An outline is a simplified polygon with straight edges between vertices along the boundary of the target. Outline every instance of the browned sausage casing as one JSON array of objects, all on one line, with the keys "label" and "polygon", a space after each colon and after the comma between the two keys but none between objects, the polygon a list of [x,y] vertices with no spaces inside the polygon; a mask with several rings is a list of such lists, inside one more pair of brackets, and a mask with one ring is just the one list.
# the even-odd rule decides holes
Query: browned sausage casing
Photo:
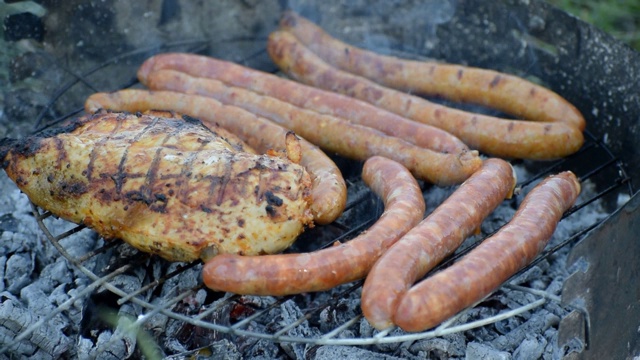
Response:
[{"label": "browned sausage casing", "polygon": [[169,53],[157,55],[145,61],[138,71],[138,79],[147,86],[150,73],[165,69],[179,71],[193,76],[215,79],[229,85],[243,88],[287,102],[293,105],[323,114],[340,117],[358,124],[374,128],[392,136],[398,137],[415,145],[436,151],[450,153],[458,153],[469,148],[460,139],[442,129],[410,120],[365,102],[336,93],[309,86],[271,74],[249,68],[233,63],[199,55],[183,53]]},{"label": "browned sausage casing", "polygon": [[467,112],[433,103],[425,99],[379,85],[365,78],[331,67],[307,48],[291,33],[284,31],[276,31],[270,34],[267,49],[273,61],[286,73],[302,82],[357,98],[416,121],[433,125],[454,134],[470,147],[491,155],[506,158],[517,158],[543,160],[564,157],[577,151],[585,141],[582,131],[576,127],[562,122],[541,122],[509,120]]},{"label": "browned sausage casing", "polygon": [[437,152],[416,146],[396,137],[390,136],[372,128],[352,123],[341,118],[315,112],[294,106],[286,102],[245,89],[227,85],[215,79],[193,77],[187,74],[173,70],[158,70],[147,75],[146,84],[152,89],[164,89],[212,97],[225,104],[240,107],[250,112],[268,119],[288,129],[326,150],[352,159],[363,160],[375,155],[385,156],[399,162],[409,169],[418,178],[439,185],[452,185],[461,183],[481,166],[482,161],[476,151],[464,151],[460,153],[450,154]]},{"label": "browned sausage casing", "polygon": [[476,303],[496,289],[510,277],[534,259],[546,246],[563,214],[573,205],[580,191],[580,183],[572,172],[564,172],[546,179],[529,192],[511,221],[496,233],[451,266],[433,275],[411,288],[401,299],[393,319],[396,325],[407,331],[421,331],[435,326],[463,309]]},{"label": "browned sausage casing", "polygon": [[233,256],[219,255],[206,262],[203,269],[203,278],[205,285],[212,289],[240,294],[267,295],[275,296],[327,290],[339,285],[363,278],[376,260],[384,251],[420,221],[424,215],[425,203],[418,184],[408,171],[401,164],[382,157],[375,156],[365,162],[362,178],[383,200],[385,209],[380,219],[366,231],[348,242],[311,253],[255,256]]},{"label": "browned sausage casing", "polygon": [[490,70],[428,61],[415,61],[386,56],[349,45],[331,36],[317,25],[293,12],[289,11],[284,14],[280,23],[280,27],[292,33],[321,58],[328,63],[341,69],[367,78],[378,83],[404,91],[434,96],[441,96],[453,101],[469,102],[488,106],[516,116],[531,120],[547,122],[564,122],[581,130],[585,129],[585,121],[581,113],[571,104],[555,92],[515,76]]},{"label": "browned sausage casing", "polygon": [[[273,149],[286,149],[285,141],[288,130],[263,118],[259,117],[240,108],[224,105],[212,98],[166,91],[157,91],[135,90],[131,89],[110,93],[98,93],[89,97],[85,103],[86,110],[92,112],[102,108],[109,110],[136,112],[150,110],[169,110],[178,112],[201,119],[204,124],[212,127],[217,124],[230,131],[259,152],[263,153]],[[322,150],[301,138],[300,142],[302,154],[301,163],[309,172],[313,180],[311,209],[314,215],[314,221],[319,224],[327,224],[335,220],[342,212],[346,204],[346,185],[340,171],[334,162]]]},{"label": "browned sausage casing", "polygon": [[398,302],[413,283],[425,274],[459,246],[466,238],[479,228],[484,218],[506,198],[511,196],[516,183],[515,173],[509,163],[501,159],[493,158],[485,161],[482,167],[466,181],[448,198],[421,222],[401,238],[397,243],[384,253],[372,268],[365,281],[362,292],[361,306],[366,319],[377,329],[383,329],[393,325],[393,318]]}]

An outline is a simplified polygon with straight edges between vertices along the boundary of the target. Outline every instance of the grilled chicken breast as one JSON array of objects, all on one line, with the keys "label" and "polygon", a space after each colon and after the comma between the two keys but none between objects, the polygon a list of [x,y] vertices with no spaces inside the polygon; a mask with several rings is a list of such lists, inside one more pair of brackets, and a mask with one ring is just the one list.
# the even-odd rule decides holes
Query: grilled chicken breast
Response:
[{"label": "grilled chicken breast", "polygon": [[35,204],[66,220],[85,224],[107,239],[120,238],[138,249],[155,254],[172,261],[189,261],[201,258],[205,260],[219,253],[231,253],[251,255],[279,252],[288,247],[312,220],[310,209],[310,177],[304,168],[282,157],[256,154],[239,140],[222,129],[210,130],[194,119],[172,117],[167,113],[132,114],[99,112],[76,119],[72,123],[52,132],[39,134],[19,140],[3,140],[0,144],[0,156],[2,166],[8,175]]}]

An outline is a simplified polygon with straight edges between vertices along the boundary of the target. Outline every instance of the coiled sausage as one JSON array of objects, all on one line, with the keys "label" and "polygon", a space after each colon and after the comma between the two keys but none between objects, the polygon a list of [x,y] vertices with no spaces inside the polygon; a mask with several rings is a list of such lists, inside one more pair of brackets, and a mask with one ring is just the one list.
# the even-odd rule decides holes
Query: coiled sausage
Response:
[{"label": "coiled sausage", "polygon": [[397,243],[384,253],[372,268],[365,281],[362,292],[361,305],[365,317],[376,329],[383,329],[393,325],[393,317],[399,301],[414,283],[459,246],[466,238],[479,228],[484,218],[506,198],[511,196],[516,183],[515,173],[509,163],[501,159],[493,158],[485,161],[482,167],[466,181],[448,198],[421,222],[401,238]]},{"label": "coiled sausage", "polygon": [[395,324],[407,331],[420,331],[433,327],[463,309],[476,303],[496,289],[510,277],[534,259],[546,246],[563,214],[573,205],[580,192],[580,183],[572,172],[567,171],[547,178],[529,192],[510,222],[503,227],[494,235],[486,240],[451,266],[427,278],[410,289],[400,300],[393,319]]}]

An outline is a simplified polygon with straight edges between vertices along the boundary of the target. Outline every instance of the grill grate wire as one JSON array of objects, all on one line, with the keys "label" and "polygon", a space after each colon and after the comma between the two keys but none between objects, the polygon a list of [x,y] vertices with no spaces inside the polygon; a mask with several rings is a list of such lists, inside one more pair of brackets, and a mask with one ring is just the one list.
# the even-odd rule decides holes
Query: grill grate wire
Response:
[{"label": "grill grate wire", "polygon": [[[91,283],[78,290],[76,295],[60,305],[52,312],[27,328],[0,352],[5,352],[26,338],[46,322],[67,309],[76,301],[82,301],[99,289],[105,289],[118,297],[118,306],[128,302],[141,306],[145,311],[130,324],[131,329],[139,328],[157,313],[184,323],[225,334],[284,342],[330,345],[370,345],[411,341],[432,338],[485,326],[528,312],[549,302],[555,302],[564,307],[559,296],[535,289],[506,282],[497,292],[524,292],[534,296],[535,300],[516,308],[499,312],[494,315],[461,324],[457,322],[469,309],[465,310],[434,329],[418,333],[398,333],[391,329],[374,333],[368,337],[342,337],[344,333],[364,320],[360,313],[318,337],[292,336],[290,330],[317,317],[323,309],[336,306],[338,300],[360,290],[363,280],[333,290],[327,300],[306,309],[302,315],[273,334],[251,330],[249,325],[255,320],[269,315],[270,311],[277,308],[296,296],[279,297],[264,307],[251,306],[253,313],[233,324],[219,324],[209,320],[211,316],[229,306],[242,303],[243,296],[225,294],[206,306],[196,315],[184,314],[175,309],[178,303],[204,289],[202,285],[169,296],[153,303],[143,299],[141,294],[155,290],[167,281],[194,267],[200,266],[201,262],[183,264],[131,293],[125,292],[112,283],[113,279],[148,261],[164,261],[160,259],[151,259],[147,254],[137,254],[122,265],[103,274],[98,274],[84,265],[89,260],[103,254],[120,245],[119,241],[107,242],[102,246],[78,257],[71,255],[60,241],[81,231],[91,231],[81,224],[59,234],[52,234],[45,221],[53,215],[32,205],[32,209],[39,227],[57,250],[75,267],[90,279]],[[603,173],[616,175],[603,175],[610,178],[604,188],[591,197],[576,205],[566,212],[563,219],[570,217],[588,205],[613,193],[633,195],[634,189],[621,161],[601,142],[586,131],[586,143],[579,152],[567,158],[548,163],[518,184],[519,189],[530,186],[548,174],[562,170],[573,169],[577,163],[581,167],[592,162],[591,154],[595,151],[602,160],[578,174],[581,181],[593,179]],[[81,107],[62,116],[56,116],[53,107],[66,91],[75,86],[82,85],[95,92],[89,76],[113,64],[126,58],[170,50],[176,47],[188,46],[188,51],[199,52],[206,48],[205,42],[200,40],[169,44],[164,47],[143,49],[120,55],[79,75],[68,71],[73,79],[62,86],[39,116],[35,127],[39,130],[52,126],[82,112]],[[368,227],[380,216],[382,209],[381,204],[370,191],[359,191],[349,198],[346,211],[364,203],[374,201],[376,210],[369,218],[355,223],[342,222],[340,218],[337,223],[329,225],[342,233],[317,248],[329,247],[336,241],[346,241]],[[547,249],[528,266],[513,277],[517,277],[552,254],[577,242],[604,221],[600,219]],[[481,242],[481,239],[458,251],[430,273],[449,265]],[[258,56],[264,56],[264,50],[258,50],[240,62],[249,63]],[[348,178],[347,183],[351,187],[360,180]],[[135,86],[137,82],[131,81],[120,88]],[[234,41],[250,41],[251,39],[237,39]],[[44,120],[48,115],[52,120]]]}]

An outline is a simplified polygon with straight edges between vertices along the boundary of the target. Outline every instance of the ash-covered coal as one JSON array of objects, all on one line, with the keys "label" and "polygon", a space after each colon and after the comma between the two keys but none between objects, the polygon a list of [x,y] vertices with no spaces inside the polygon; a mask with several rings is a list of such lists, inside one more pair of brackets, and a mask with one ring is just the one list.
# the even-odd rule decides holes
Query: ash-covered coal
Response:
[{"label": "ash-covered coal", "polygon": [[[70,266],[67,260],[52,246],[38,226],[32,212],[28,200],[2,172],[0,176],[0,186],[3,190],[0,197],[0,263],[2,271],[0,315],[0,347],[13,343],[16,337],[28,328],[37,325],[34,332],[7,350],[17,356],[30,356],[55,359],[73,354],[76,338],[68,334],[79,332],[83,308],[83,301],[70,301],[88,285],[88,279]],[[66,244],[80,253],[85,253],[95,245],[96,237],[88,231],[80,234],[71,235],[65,240]],[[62,232],[71,227],[68,223],[61,221],[49,221],[51,231]],[[38,325],[44,317],[56,313],[53,317]]]}]

